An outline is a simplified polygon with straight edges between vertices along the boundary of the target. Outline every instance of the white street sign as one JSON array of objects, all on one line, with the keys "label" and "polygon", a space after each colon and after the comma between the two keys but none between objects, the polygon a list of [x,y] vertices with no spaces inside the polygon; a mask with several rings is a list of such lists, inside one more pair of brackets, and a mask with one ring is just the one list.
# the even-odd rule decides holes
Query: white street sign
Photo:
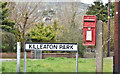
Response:
[{"label": "white street sign", "polygon": [[26,56],[27,58],[26,54],[27,55],[26,51],[29,50],[36,50],[49,51],[72,51],[70,52],[75,51],[76,53],[76,74],[78,73],[78,44],[76,43],[38,43],[26,42],[24,46],[25,51],[24,52],[24,73],[26,73]]},{"label": "white street sign", "polygon": [[25,50],[36,50],[49,51],[77,51],[78,47],[77,43],[25,43]]}]

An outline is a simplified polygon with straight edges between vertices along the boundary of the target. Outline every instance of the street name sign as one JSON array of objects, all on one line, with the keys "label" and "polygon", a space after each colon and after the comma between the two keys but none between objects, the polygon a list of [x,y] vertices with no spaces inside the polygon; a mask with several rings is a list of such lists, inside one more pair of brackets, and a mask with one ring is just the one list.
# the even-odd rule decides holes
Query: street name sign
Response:
[{"label": "street name sign", "polygon": [[36,43],[30,42],[26,42],[25,45],[25,50],[36,50],[49,51],[77,51],[78,49],[78,44],[76,43]]},{"label": "street name sign", "polygon": [[65,51],[76,52],[76,74],[77,74],[78,70],[78,44],[76,43],[40,43],[36,42],[38,43],[34,42],[26,42],[24,45],[24,73],[26,73],[26,63],[27,59],[26,61],[27,55],[27,53],[25,53],[29,50],[37,51],[35,50],[39,51],[37,50],[44,51]]}]

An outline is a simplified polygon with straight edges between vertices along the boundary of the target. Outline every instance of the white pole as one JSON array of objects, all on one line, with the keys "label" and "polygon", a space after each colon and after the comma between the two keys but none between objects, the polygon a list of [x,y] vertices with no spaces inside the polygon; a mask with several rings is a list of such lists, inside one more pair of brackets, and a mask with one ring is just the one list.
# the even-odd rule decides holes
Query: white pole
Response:
[{"label": "white pole", "polygon": [[24,74],[26,74],[26,51],[24,51]]},{"label": "white pole", "polygon": [[17,42],[17,72],[20,72],[20,52],[21,46],[21,42]]},{"label": "white pole", "polygon": [[34,50],[35,60],[37,56],[37,53],[36,55],[37,50]]},{"label": "white pole", "polygon": [[40,59],[42,59],[42,50],[40,50]]},{"label": "white pole", "polygon": [[77,49],[76,56],[76,74],[78,73],[78,51]]},{"label": "white pole", "polygon": [[27,53],[25,49],[25,43],[24,46],[24,72],[23,70],[24,74],[26,74],[26,60],[27,62],[26,57],[27,57]]}]

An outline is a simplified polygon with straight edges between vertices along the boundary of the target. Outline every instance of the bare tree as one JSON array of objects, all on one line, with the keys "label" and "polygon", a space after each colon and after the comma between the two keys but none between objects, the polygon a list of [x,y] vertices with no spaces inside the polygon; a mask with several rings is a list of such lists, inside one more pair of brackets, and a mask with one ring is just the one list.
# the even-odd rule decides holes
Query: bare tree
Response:
[{"label": "bare tree", "polygon": [[81,3],[77,2],[79,3],[75,2],[67,2],[68,3],[66,3],[66,2],[62,3],[61,7],[58,11],[57,15],[60,22],[60,24],[62,24],[68,27],[72,26],[76,24],[79,24],[79,27],[82,22],[82,18],[83,14],[80,13],[81,9],[80,11],[81,8],[80,7]]},{"label": "bare tree", "polygon": [[[82,31],[82,18],[84,13],[85,15],[85,12],[81,14],[80,11],[81,13],[81,8],[80,7],[81,3],[69,2],[71,3],[62,3],[61,9],[57,14],[59,15],[57,15],[59,20],[59,24],[60,24],[64,25],[67,29],[66,31],[60,32],[58,37],[63,41],[70,42],[68,41],[73,42],[79,42],[80,38],[82,38],[82,36],[80,36],[80,34]],[[61,37],[64,36],[63,38]],[[72,35],[74,36],[71,36]]]},{"label": "bare tree", "polygon": [[23,42],[21,43],[23,44],[24,43],[26,39],[25,40],[25,36],[28,30],[32,27],[34,23],[39,22],[41,22],[42,16],[42,10],[44,9],[44,5],[43,7],[42,3],[38,2],[18,2],[14,3],[16,2],[12,3],[11,2],[7,5],[10,7],[11,7],[10,13],[9,16],[10,20],[11,19],[16,23],[14,27],[16,28],[17,32],[15,32],[17,37],[17,39],[15,40]]}]

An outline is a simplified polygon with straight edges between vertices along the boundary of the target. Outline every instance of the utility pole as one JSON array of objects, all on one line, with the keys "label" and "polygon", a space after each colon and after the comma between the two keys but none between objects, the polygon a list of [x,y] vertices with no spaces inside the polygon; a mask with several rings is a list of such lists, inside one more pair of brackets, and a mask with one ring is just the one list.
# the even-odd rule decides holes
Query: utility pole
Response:
[{"label": "utility pole", "polygon": [[110,0],[108,0],[108,50],[107,57],[111,56],[110,55]]},{"label": "utility pole", "polygon": [[115,15],[114,20],[114,74],[118,74],[118,71],[120,74],[120,0],[115,0],[115,12],[114,17]]}]

